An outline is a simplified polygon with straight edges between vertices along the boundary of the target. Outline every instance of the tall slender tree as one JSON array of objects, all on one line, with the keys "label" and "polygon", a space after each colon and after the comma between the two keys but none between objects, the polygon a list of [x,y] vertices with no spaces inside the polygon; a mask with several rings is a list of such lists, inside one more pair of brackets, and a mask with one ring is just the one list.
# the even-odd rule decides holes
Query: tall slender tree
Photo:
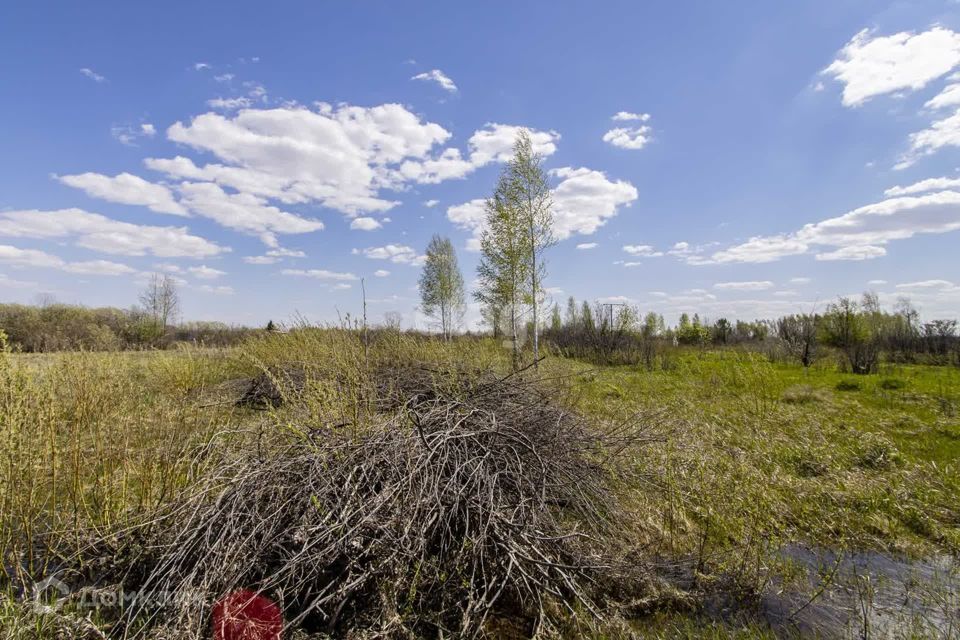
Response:
[{"label": "tall slender tree", "polygon": [[488,307],[500,309],[512,342],[512,360],[515,368],[519,367],[520,357],[518,336],[529,269],[529,251],[527,247],[525,228],[517,207],[516,187],[511,164],[502,171],[493,195],[485,203],[486,225],[481,237],[481,258],[478,268],[479,286],[474,295],[477,300]]},{"label": "tall slender tree", "polygon": [[426,259],[419,283],[421,298],[421,307],[424,313],[438,320],[445,340],[449,340],[455,328],[462,318],[465,303],[463,278],[459,268],[455,250],[449,239],[434,234],[426,250]]},{"label": "tall slender tree", "polygon": [[520,130],[514,146],[514,156],[510,164],[510,171],[514,185],[512,191],[514,202],[525,236],[524,243],[528,252],[528,269],[529,297],[532,310],[534,368],[538,367],[539,357],[539,332],[540,328],[539,311],[542,295],[542,283],[546,275],[546,265],[542,254],[555,243],[553,228],[554,223],[551,194],[545,173],[542,167],[542,156],[534,151],[531,138],[527,130]]}]

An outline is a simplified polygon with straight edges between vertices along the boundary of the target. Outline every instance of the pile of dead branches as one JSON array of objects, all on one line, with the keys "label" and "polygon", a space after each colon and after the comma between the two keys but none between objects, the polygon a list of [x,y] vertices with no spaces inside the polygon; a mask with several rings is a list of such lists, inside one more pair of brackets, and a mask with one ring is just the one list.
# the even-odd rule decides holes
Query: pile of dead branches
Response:
[{"label": "pile of dead branches", "polygon": [[268,459],[245,460],[226,466],[160,519],[153,551],[137,559],[126,581],[141,594],[163,594],[164,606],[135,605],[127,611],[128,619],[202,638],[209,631],[210,607],[219,598],[237,589],[250,589],[268,596],[283,608],[287,626],[341,636],[468,637],[480,635],[507,619],[519,635],[527,636],[559,619],[587,615],[597,610],[597,584],[612,574],[602,538],[616,528],[619,511],[609,485],[613,454],[646,435],[634,423],[602,434],[554,403],[537,385],[485,375],[438,375],[410,370],[394,376],[382,389],[388,409],[379,423],[360,430],[322,429]]}]

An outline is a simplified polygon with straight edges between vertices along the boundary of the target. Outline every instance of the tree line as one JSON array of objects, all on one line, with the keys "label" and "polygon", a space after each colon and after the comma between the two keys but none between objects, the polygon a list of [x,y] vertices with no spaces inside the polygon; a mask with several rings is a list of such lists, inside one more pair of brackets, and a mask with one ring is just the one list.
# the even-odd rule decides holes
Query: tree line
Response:
[{"label": "tree line", "polygon": [[188,343],[207,346],[227,346],[236,344],[256,330],[250,328],[231,326],[218,322],[179,322],[180,299],[176,281],[168,275],[153,274],[139,297],[139,303],[128,309],[110,307],[96,308],[58,303],[48,299],[37,305],[0,304],[0,330],[6,334],[10,349],[34,353],[77,350],[105,351],[165,348],[180,343]]}]

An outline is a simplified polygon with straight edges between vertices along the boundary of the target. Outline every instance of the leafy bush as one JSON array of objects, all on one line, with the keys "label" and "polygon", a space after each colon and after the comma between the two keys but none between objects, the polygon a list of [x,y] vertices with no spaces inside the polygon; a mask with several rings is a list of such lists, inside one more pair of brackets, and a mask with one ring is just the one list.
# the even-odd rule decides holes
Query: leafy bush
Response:
[{"label": "leafy bush", "polygon": [[859,382],[854,380],[841,380],[836,384],[834,388],[838,391],[858,391],[862,388]]}]

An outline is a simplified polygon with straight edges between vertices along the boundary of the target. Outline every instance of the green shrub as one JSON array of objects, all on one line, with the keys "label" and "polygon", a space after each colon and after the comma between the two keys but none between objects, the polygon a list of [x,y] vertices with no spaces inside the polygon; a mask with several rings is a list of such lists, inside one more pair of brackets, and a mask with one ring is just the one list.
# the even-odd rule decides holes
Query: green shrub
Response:
[{"label": "green shrub", "polygon": [[897,378],[885,378],[879,382],[878,386],[882,389],[887,390],[897,390],[905,388],[907,385],[905,381]]},{"label": "green shrub", "polygon": [[886,469],[900,462],[901,454],[890,440],[881,434],[870,432],[864,432],[860,437],[856,447],[856,458],[855,462],[858,467],[877,470]]},{"label": "green shrub", "polygon": [[823,401],[827,399],[827,395],[824,389],[803,384],[801,385],[795,385],[788,388],[782,393],[781,401],[792,404],[804,404]]},{"label": "green shrub", "polygon": [[859,391],[861,387],[859,382],[854,380],[840,380],[835,386],[836,391]]}]

